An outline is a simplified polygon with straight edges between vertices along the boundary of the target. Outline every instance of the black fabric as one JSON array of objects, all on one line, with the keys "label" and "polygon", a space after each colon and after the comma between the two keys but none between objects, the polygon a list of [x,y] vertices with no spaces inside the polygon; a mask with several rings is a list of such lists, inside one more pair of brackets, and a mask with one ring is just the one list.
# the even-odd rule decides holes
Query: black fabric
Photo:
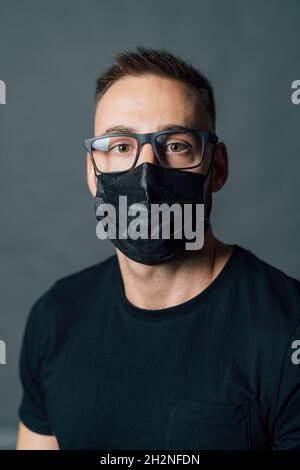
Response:
[{"label": "black fabric", "polygon": [[174,307],[158,310],[140,309],[129,303],[124,294],[117,258],[113,256],[102,262],[58,281],[36,301],[28,317],[20,359],[20,372],[23,385],[23,397],[19,410],[20,418],[28,428],[38,433],[56,435],[60,449],[300,449],[300,366],[292,363],[293,341],[300,339],[300,282],[271,266],[240,246],[234,245],[234,251],[219,275],[205,290],[191,300]]},{"label": "black fabric", "polygon": [[[207,175],[163,167],[149,162],[145,162],[131,170],[124,173],[109,174],[101,173],[97,176],[98,180],[95,202],[96,214],[99,204],[102,208],[101,214],[96,216],[97,220],[108,222],[114,226],[116,233],[111,239],[112,243],[129,258],[138,262],[151,265],[161,263],[175,256],[184,249],[187,241],[185,224],[193,225],[189,230],[195,230],[195,224],[198,217],[200,224],[201,218],[198,209],[200,204],[204,204],[204,185]],[[174,204],[181,215],[180,231],[176,234],[174,233],[180,228],[169,220],[170,228],[169,237],[162,237],[162,225],[169,219],[160,217],[154,224],[151,220],[153,204],[167,204],[169,210]],[[135,220],[137,225],[136,231],[140,233],[146,232],[147,238],[140,237],[136,239],[130,236],[120,237],[128,232],[128,228]],[[134,216],[127,216],[128,212],[127,206],[137,206],[142,205],[146,211],[146,216],[141,217],[140,211],[133,211]],[[204,206],[203,236],[209,225],[209,207]],[[116,221],[109,216],[104,208],[106,204],[112,205],[116,215]],[[190,220],[188,224],[184,215],[184,208],[187,203],[190,207]],[[126,194],[127,202],[122,210],[119,197]],[[124,223],[119,224],[119,218],[123,214]],[[157,238],[152,238],[152,231],[157,233]],[[198,245],[202,238],[201,236]]]}]

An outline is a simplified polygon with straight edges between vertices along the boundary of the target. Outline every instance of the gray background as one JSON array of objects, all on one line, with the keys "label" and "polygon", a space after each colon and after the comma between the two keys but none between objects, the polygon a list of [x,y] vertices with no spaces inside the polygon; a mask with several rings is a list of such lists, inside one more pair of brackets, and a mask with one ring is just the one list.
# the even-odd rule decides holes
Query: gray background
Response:
[{"label": "gray background", "polygon": [[110,243],[96,239],[93,200],[86,187],[85,162],[82,140],[93,133],[94,87],[96,75],[112,62],[113,53],[141,45],[168,49],[190,61],[204,72],[214,84],[217,108],[217,133],[228,146],[230,157],[230,173],[226,187],[214,197],[214,233],[224,241],[238,243],[250,249],[260,257],[295,277],[300,278],[298,245],[300,222],[298,206],[299,194],[300,148],[299,134],[300,106],[293,105],[290,98],[292,80],[300,79],[299,60],[299,29],[300,1],[190,1],[98,1],[10,1],[0,0],[0,79],[7,83],[7,105],[0,105],[1,271],[1,297],[0,337],[7,343],[7,365],[0,367],[0,448],[14,447],[18,407],[21,391],[17,368],[20,345],[26,318],[34,300],[57,279],[105,258],[113,252]]}]

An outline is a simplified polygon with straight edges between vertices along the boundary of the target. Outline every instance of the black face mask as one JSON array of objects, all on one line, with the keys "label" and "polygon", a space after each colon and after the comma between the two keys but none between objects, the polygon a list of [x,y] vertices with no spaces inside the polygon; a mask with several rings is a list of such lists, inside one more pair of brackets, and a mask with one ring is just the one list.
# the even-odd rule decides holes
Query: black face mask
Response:
[{"label": "black face mask", "polygon": [[[112,243],[125,255],[132,260],[149,265],[158,264],[168,260],[184,250],[186,239],[184,235],[179,239],[172,237],[165,239],[161,237],[157,239],[149,238],[145,239],[141,238],[135,239],[128,237],[124,239],[120,238],[119,217],[119,196],[127,196],[127,206],[139,204],[146,206],[150,215],[151,203],[159,204],[166,203],[170,206],[175,203],[182,205],[187,203],[192,204],[193,216],[195,204],[204,204],[204,184],[210,170],[206,175],[180,170],[166,168],[155,164],[143,163],[131,170],[122,173],[108,174],[102,173],[97,176],[98,181],[95,202],[95,210],[102,204],[109,204],[114,207],[116,214],[116,238],[111,239]],[[210,225],[209,220],[211,205],[211,195],[208,204],[204,206],[204,233]],[[101,221],[106,215],[96,215],[97,220]]]}]

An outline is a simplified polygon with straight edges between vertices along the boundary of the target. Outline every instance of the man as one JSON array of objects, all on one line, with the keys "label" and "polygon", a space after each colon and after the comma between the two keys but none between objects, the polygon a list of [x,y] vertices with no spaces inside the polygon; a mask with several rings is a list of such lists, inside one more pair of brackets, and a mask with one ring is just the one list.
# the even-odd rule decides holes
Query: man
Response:
[{"label": "man", "polygon": [[[227,178],[228,167],[226,146],[215,135],[215,109],[212,87],[205,77],[191,65],[165,51],[139,47],[134,51],[127,51],[118,55],[115,63],[97,81],[94,137],[85,141],[87,149],[87,180],[97,208],[109,203],[119,213],[118,196],[127,196],[131,204],[143,204],[148,208],[155,202],[178,202],[180,207],[204,203],[204,244],[196,250],[186,248],[184,237],[164,239],[121,238],[121,226],[117,224],[117,237],[111,241],[116,245],[116,256],[57,281],[34,305],[27,322],[20,362],[23,396],[19,411],[20,421],[17,449],[300,449],[300,368],[298,357],[300,334],[300,283],[240,246],[223,243],[214,236],[210,223],[211,195],[222,188]],[[97,214],[98,220],[103,222],[104,214]]]}]

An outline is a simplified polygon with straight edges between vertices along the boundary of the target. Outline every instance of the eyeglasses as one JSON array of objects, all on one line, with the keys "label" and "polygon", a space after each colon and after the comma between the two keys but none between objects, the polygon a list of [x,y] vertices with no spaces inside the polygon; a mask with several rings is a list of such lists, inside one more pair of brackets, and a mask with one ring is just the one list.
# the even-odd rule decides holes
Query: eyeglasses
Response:
[{"label": "eyeglasses", "polygon": [[94,137],[84,140],[84,147],[89,153],[94,167],[95,173],[111,173],[128,171],[135,166],[138,160],[141,150],[143,144],[147,143],[151,144],[156,157],[161,166],[177,169],[190,169],[200,166],[204,157],[206,142],[218,143],[218,136],[209,131],[188,128],[186,129],[173,129],[165,131],[148,133],[117,133]]}]

